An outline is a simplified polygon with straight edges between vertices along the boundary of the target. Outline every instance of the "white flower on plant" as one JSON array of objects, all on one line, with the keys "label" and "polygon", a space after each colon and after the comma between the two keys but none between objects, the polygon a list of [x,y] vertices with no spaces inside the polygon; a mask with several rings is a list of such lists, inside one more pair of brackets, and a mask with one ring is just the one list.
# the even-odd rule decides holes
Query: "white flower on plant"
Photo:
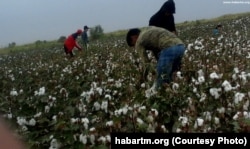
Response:
[{"label": "white flower on plant", "polygon": [[248,110],[250,103],[250,101],[248,99],[243,106],[243,110]]},{"label": "white flower on plant", "polygon": [[111,95],[107,94],[105,95],[105,99],[108,98],[106,99],[111,100],[111,98],[112,100]]},{"label": "white flower on plant", "polygon": [[13,116],[10,112],[8,115],[7,113],[7,118],[10,119],[12,119]]},{"label": "white flower on plant", "polygon": [[182,78],[182,73],[179,71],[178,70],[176,74],[177,78],[182,79],[183,77]]},{"label": "white flower on plant", "polygon": [[18,96],[18,93],[15,88],[13,88],[10,93],[11,96]]},{"label": "white flower on plant", "polygon": [[108,110],[108,101],[102,101],[101,105],[101,109],[105,111],[107,114]]},{"label": "white flower on plant", "polygon": [[220,97],[220,93],[219,93],[221,90],[221,88],[210,88],[209,91],[210,95],[214,97],[216,99],[218,99]]},{"label": "white flower on plant", "polygon": [[177,83],[173,83],[172,87],[173,91],[177,91],[179,88],[179,84]]},{"label": "white flower on plant", "polygon": [[213,79],[219,79],[224,75],[222,74],[218,74],[215,72],[214,72],[210,74],[210,78]]},{"label": "white flower on plant", "polygon": [[155,95],[156,94],[157,94],[156,86],[156,82],[154,82],[153,86],[145,91],[145,96],[146,98],[150,98],[150,97]]},{"label": "white flower on plant", "polygon": [[48,113],[50,110],[50,106],[46,105],[45,108],[45,113]]},{"label": "white flower on plant", "polygon": [[214,117],[214,123],[218,125],[219,123],[220,125],[220,121],[218,117]]},{"label": "white flower on plant", "polygon": [[110,135],[106,135],[105,137],[108,143],[109,142],[110,144],[111,140],[111,136]]},{"label": "white flower on plant", "polygon": [[212,118],[211,113],[212,112],[207,111],[205,112],[203,112],[203,117],[204,115],[205,120],[211,121]]},{"label": "white flower on plant", "polygon": [[141,124],[139,125],[144,124],[144,121],[141,119],[137,117],[136,122],[137,120],[137,123]]},{"label": "white flower on plant", "polygon": [[203,76],[199,76],[198,79],[199,84],[201,84],[205,82],[205,77]]},{"label": "white flower on plant", "polygon": [[225,108],[223,107],[219,108],[217,108],[217,110],[220,114],[224,114],[225,112]]},{"label": "white flower on plant", "polygon": [[154,117],[152,115],[148,115],[147,118],[148,122],[152,123],[154,121]]},{"label": "white flower on plant", "polygon": [[115,86],[118,88],[120,88],[122,85],[121,81],[119,80],[115,82]]},{"label": "white flower on plant", "polygon": [[100,95],[104,94],[103,93],[103,89],[99,87],[97,87],[96,90],[99,94]]},{"label": "white flower on plant", "polygon": [[37,125],[36,124],[36,120],[33,118],[29,120],[28,125],[33,126]]},{"label": "white flower on plant", "polygon": [[83,124],[85,129],[87,130],[88,129],[89,119],[87,118],[82,118],[81,121]]},{"label": "white flower on plant", "polygon": [[95,136],[96,135],[92,134],[89,136],[90,142],[93,146],[95,143]]},{"label": "white flower on plant", "polygon": [[28,127],[24,125],[22,125],[21,128],[22,131],[24,132],[28,130]]},{"label": "white flower on plant", "polygon": [[233,117],[234,120],[237,120],[241,114],[241,112],[237,112]]},{"label": "white flower on plant", "polygon": [[231,91],[233,88],[230,83],[226,80],[222,83],[222,87],[224,87],[224,90],[227,92]]},{"label": "white flower on plant", "polygon": [[203,126],[204,122],[204,119],[200,118],[197,118],[195,122],[194,128],[197,128]]},{"label": "white flower on plant", "polygon": [[57,116],[55,115],[52,117],[53,121],[57,122]]},{"label": "white flower on plant", "polygon": [[233,70],[234,73],[237,74],[240,72],[238,67],[235,67]]},{"label": "white flower on plant", "polygon": [[180,117],[179,117],[178,121],[181,121],[182,126],[184,127],[188,125],[189,123],[188,122],[188,118],[183,116],[182,116]]},{"label": "white flower on plant", "polygon": [[146,86],[145,82],[144,84],[143,82],[141,85],[141,88],[145,88]]},{"label": "white flower on plant", "polygon": [[101,106],[98,101],[96,101],[93,106],[94,110],[99,111],[101,108]]},{"label": "white flower on plant", "polygon": [[106,142],[106,137],[102,136],[101,136],[96,140],[102,143],[103,144],[107,143]]},{"label": "white flower on plant", "polygon": [[36,118],[41,116],[42,114],[42,112],[40,112],[34,115],[35,119]]},{"label": "white flower on plant", "polygon": [[71,123],[74,123],[72,124],[77,123],[79,122],[79,118],[71,118]]},{"label": "white flower on plant", "polygon": [[34,94],[36,95],[34,96],[40,96],[45,94],[45,87],[41,87],[37,92],[36,90]]},{"label": "white flower on plant", "polygon": [[81,143],[86,144],[87,144],[87,135],[81,134],[80,133],[79,139]]},{"label": "white flower on plant", "polygon": [[201,93],[201,96],[199,101],[201,102],[205,101],[205,100],[207,96],[205,93]]},{"label": "white flower on plant", "polygon": [[246,119],[250,119],[250,112],[244,111],[243,114],[244,118]]},{"label": "white flower on plant", "polygon": [[176,131],[176,133],[181,133],[183,131],[179,128],[177,128]]},{"label": "white flower on plant", "polygon": [[237,92],[234,97],[234,102],[235,104],[239,104],[243,99],[245,96],[245,95],[246,94]]},{"label": "white flower on plant", "polygon": [[158,116],[159,112],[158,113],[157,109],[151,109],[151,113],[156,117]]},{"label": "white flower on plant", "polygon": [[21,126],[28,124],[28,123],[25,118],[21,117],[17,117],[17,123]]},{"label": "white flower on plant", "polygon": [[52,139],[50,143],[50,145],[49,149],[59,149],[59,147],[60,147],[58,142],[57,139]]},{"label": "white flower on plant", "polygon": [[106,121],[106,126],[110,127],[113,126],[113,121],[108,121],[107,123]]}]

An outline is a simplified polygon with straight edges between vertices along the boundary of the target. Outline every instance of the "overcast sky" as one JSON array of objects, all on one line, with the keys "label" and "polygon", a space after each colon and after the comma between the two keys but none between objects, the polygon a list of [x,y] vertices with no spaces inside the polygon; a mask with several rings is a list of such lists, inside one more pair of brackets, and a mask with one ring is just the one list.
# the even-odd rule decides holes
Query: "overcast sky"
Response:
[{"label": "overcast sky", "polygon": [[[118,30],[128,29],[134,27],[143,27],[148,25],[149,18],[157,11],[166,0],[0,0],[0,47],[3,47],[14,41],[18,45],[29,43],[32,43],[38,40],[57,40],[61,36],[67,36],[78,29],[82,29],[84,25],[88,25],[90,27],[101,25],[105,32],[110,32]],[[174,0],[176,5],[176,10],[175,19],[176,23],[218,17],[225,14],[231,14],[245,12],[250,12],[250,0],[190,0]]]}]

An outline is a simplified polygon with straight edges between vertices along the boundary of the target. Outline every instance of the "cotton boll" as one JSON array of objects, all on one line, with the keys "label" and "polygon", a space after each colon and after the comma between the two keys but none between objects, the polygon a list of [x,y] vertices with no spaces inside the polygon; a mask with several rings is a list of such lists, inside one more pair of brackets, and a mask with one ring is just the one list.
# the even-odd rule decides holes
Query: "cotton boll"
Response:
[{"label": "cotton boll", "polygon": [[113,121],[108,121],[107,123],[106,121],[106,126],[110,127],[113,126]]},{"label": "cotton boll", "polygon": [[218,117],[214,117],[214,123],[218,125],[219,123],[220,125],[220,121]]},{"label": "cotton boll", "polygon": [[80,134],[79,139],[82,144],[87,144],[87,135]]},{"label": "cotton boll", "polygon": [[139,123],[140,125],[145,123],[143,121],[143,120],[139,118],[136,119],[137,123]]},{"label": "cotton boll", "polygon": [[234,102],[235,104],[239,104],[243,99],[245,96],[245,95],[246,94],[237,92],[234,97]]}]

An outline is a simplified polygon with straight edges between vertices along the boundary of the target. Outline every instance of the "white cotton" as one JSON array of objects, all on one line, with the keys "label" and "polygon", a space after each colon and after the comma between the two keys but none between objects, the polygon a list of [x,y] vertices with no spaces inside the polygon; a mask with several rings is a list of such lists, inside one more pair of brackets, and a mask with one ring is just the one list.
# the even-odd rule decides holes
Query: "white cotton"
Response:
[{"label": "white cotton", "polygon": [[210,74],[210,78],[213,79],[220,79],[221,78],[221,74],[220,76],[215,72],[214,72]]},{"label": "white cotton", "polygon": [[181,121],[182,126],[185,127],[187,124],[188,126],[188,118],[186,117],[181,116],[181,118],[180,116],[178,120]]},{"label": "white cotton", "polygon": [[235,72],[236,74],[240,72],[238,67],[235,67],[233,70],[234,74]]},{"label": "white cotton", "polygon": [[158,113],[157,109],[151,109],[151,113],[156,117],[158,116],[159,112]]},{"label": "white cotton", "polygon": [[199,70],[198,71],[198,77],[200,77],[204,76],[204,73],[202,69],[201,69]]},{"label": "white cotton", "polygon": [[102,136],[101,136],[96,140],[103,143],[104,145],[106,142],[106,137]]},{"label": "white cotton", "polygon": [[214,123],[216,124],[220,124],[220,121],[218,117],[214,117]]},{"label": "white cotton", "polygon": [[18,92],[13,88],[11,92],[10,93],[11,96],[18,96]]},{"label": "white cotton", "polygon": [[225,108],[223,107],[219,108],[217,108],[217,111],[221,114],[225,113]]},{"label": "white cotton", "polygon": [[89,123],[89,119],[87,118],[82,118],[81,121],[83,123],[87,123],[88,124]]},{"label": "white cotton", "polygon": [[195,128],[203,126],[204,122],[205,121],[201,118],[197,118],[195,124],[194,128],[195,126]]},{"label": "white cotton", "polygon": [[145,88],[146,87],[145,83],[142,83],[141,86],[141,88]]},{"label": "white cotton", "polygon": [[50,108],[47,104],[45,107],[45,113],[48,113],[50,110]]},{"label": "white cotton", "polygon": [[233,89],[230,83],[226,80],[222,83],[222,87],[224,87],[224,90],[227,92],[232,90]]},{"label": "white cotton", "polygon": [[36,124],[36,120],[33,118],[29,120],[28,125],[33,126],[37,125]]},{"label": "white cotton", "polygon": [[156,82],[154,82],[153,86],[145,91],[145,96],[146,98],[150,98],[150,97],[155,95],[156,94],[157,94],[156,86]]},{"label": "white cotton", "polygon": [[147,118],[148,122],[150,122],[150,123],[154,121],[154,117],[152,115],[148,115]]},{"label": "white cotton", "polygon": [[100,95],[104,94],[103,93],[103,89],[99,87],[97,87],[96,90],[99,94]]},{"label": "white cotton", "polygon": [[211,113],[212,112],[207,111],[205,112],[203,112],[203,117],[204,115],[205,120],[210,121],[211,121],[212,118]]},{"label": "white cotton", "polygon": [[179,84],[177,83],[173,83],[172,87],[173,91],[177,91],[179,88]]},{"label": "white cotton", "polygon": [[138,118],[136,119],[137,123],[141,124],[139,125],[144,124],[144,121],[142,119]]},{"label": "white cotton", "polygon": [[105,137],[108,143],[109,142],[110,144],[111,140],[111,136],[110,135],[106,135]]},{"label": "white cotton", "polygon": [[100,106],[99,102],[96,101],[93,106],[93,107],[95,111],[99,111],[101,108],[101,104]]},{"label": "white cotton", "polygon": [[111,100],[111,95],[107,94],[105,95],[105,99],[108,98],[106,99]]},{"label": "white cotton", "polygon": [[206,100],[207,96],[205,93],[202,93],[199,101],[202,102]]},{"label": "white cotton", "polygon": [[95,136],[96,135],[92,134],[89,136],[90,142],[93,146],[95,143]]},{"label": "white cotton", "polygon": [[177,78],[182,79],[183,78],[181,72],[179,71],[178,70],[176,74]]},{"label": "white cotton", "polygon": [[245,96],[245,95],[246,94],[237,92],[234,97],[234,102],[235,104],[239,104],[243,99]]},{"label": "white cotton", "polygon": [[200,76],[199,78],[198,76],[198,80],[199,84],[201,84],[205,82],[205,77],[204,76]]},{"label": "white cotton", "polygon": [[241,114],[241,112],[237,112],[233,117],[234,120],[237,120],[238,119],[240,114]]},{"label": "white cotton", "polygon": [[128,110],[128,106],[126,106],[122,108],[122,114],[125,115],[127,114]]},{"label": "white cotton", "polygon": [[176,131],[176,133],[181,133],[183,131],[179,128],[177,128]]},{"label": "white cotton", "polygon": [[108,121],[107,123],[106,121],[106,126],[110,127],[113,126],[114,122],[113,124],[113,121]]},{"label": "white cotton", "polygon": [[49,149],[59,149],[59,144],[57,140],[58,139],[52,139],[50,143],[50,145]]},{"label": "white cotton", "polygon": [[25,118],[19,117],[17,117],[17,123],[21,126],[28,124],[28,123]]},{"label": "white cotton", "polygon": [[12,119],[13,115],[10,113],[11,114],[7,114],[7,118],[10,119]]},{"label": "white cotton", "polygon": [[218,99],[220,96],[219,92],[221,91],[221,88],[210,88],[209,91],[210,95],[214,97],[216,99]]},{"label": "white cotton", "polygon": [[243,106],[243,110],[248,110],[250,103],[250,101],[248,99],[244,104]]},{"label": "white cotton", "polygon": [[105,111],[107,114],[108,110],[108,101],[102,101],[101,105],[101,109]]},{"label": "white cotton", "polygon": [[246,119],[250,119],[250,112],[248,112],[244,111],[243,114],[244,118]]}]

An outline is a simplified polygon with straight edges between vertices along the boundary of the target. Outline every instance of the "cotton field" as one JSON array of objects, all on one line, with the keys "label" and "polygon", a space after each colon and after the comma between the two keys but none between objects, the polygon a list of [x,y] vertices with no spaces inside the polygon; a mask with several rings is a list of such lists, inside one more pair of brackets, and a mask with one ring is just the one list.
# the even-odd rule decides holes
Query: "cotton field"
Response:
[{"label": "cotton field", "polygon": [[0,111],[6,120],[11,122],[18,132],[32,149],[47,148],[51,149],[66,148],[109,148],[111,140],[110,132],[146,132],[183,133],[200,132],[205,133],[236,132],[250,132],[250,25],[250,17],[242,17],[233,20],[220,22],[223,26],[222,33],[216,36],[212,35],[212,28],[218,24],[210,23],[191,26],[179,27],[179,36],[186,44],[187,49],[183,62],[182,70],[176,73],[175,81],[165,88],[157,92],[152,89],[154,80],[154,72],[150,73],[146,82],[141,79],[140,64],[141,59],[135,51],[127,46],[124,37],[115,37],[91,42],[89,50],[82,53],[75,52],[76,56],[70,60],[65,57],[62,48],[56,48],[13,53],[0,56],[0,102]]}]

